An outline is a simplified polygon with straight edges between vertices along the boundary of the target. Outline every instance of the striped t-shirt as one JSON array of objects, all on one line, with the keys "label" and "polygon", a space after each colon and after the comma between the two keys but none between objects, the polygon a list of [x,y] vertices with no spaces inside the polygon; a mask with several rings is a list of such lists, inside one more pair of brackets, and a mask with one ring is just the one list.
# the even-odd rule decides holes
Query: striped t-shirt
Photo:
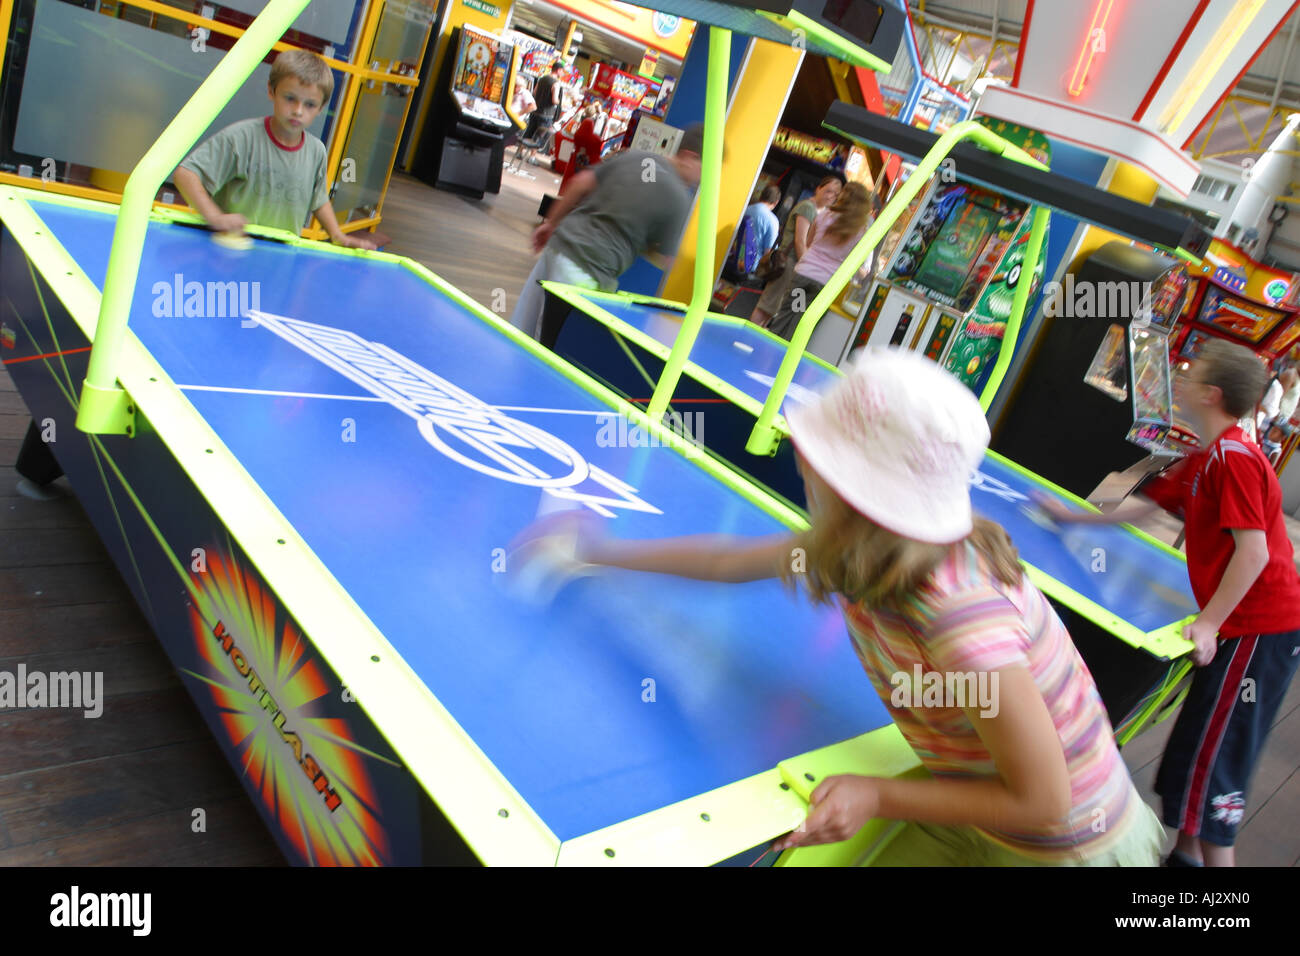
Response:
[{"label": "striped t-shirt", "polygon": [[1002,585],[970,544],[957,545],[910,600],[891,610],[873,609],[843,601],[844,614],[860,660],[892,718],[928,770],[937,777],[996,777],[995,763],[960,704],[964,703],[992,716],[997,703],[995,671],[1027,667],[1041,693],[1060,737],[1071,785],[1072,810],[1058,825],[1035,830],[996,830],[976,828],[983,836],[1013,851],[1041,861],[1080,859],[1108,850],[1122,837],[1140,802],[1113,739],[1113,732],[1091,675],[1050,603],[1025,576],[1018,586]]}]

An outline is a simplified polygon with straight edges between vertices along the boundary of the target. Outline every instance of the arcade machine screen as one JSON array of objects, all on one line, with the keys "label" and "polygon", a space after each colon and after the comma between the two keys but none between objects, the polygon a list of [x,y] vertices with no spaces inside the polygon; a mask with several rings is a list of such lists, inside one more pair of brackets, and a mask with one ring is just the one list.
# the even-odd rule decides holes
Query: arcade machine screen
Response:
[{"label": "arcade machine screen", "polygon": [[453,94],[462,111],[472,117],[504,129],[512,125],[502,106],[506,95],[513,58],[513,47],[492,36],[466,26],[462,28],[457,64],[453,79]]},{"label": "arcade machine screen", "polygon": [[1017,222],[1024,211],[1024,204],[1011,202],[997,195],[977,188],[961,184],[942,187],[936,191],[895,258],[889,276],[898,286],[923,295],[941,305],[963,313],[971,308],[1007,249],[1015,230],[1004,225]]},{"label": "arcade machine screen", "polygon": [[1199,319],[1201,324],[1221,329],[1231,335],[1254,344],[1261,342],[1278,324],[1286,313],[1235,297],[1212,285],[1205,294]]},{"label": "arcade machine screen", "polygon": [[1160,325],[1167,332],[1172,331],[1173,325],[1184,310],[1184,305],[1187,299],[1190,281],[1187,271],[1183,267],[1170,270],[1155,286],[1147,309],[1153,323]]},{"label": "arcade machine screen", "polygon": [[936,240],[932,242],[914,278],[916,282],[943,296],[956,299],[991,233],[995,230],[1002,217],[995,211],[971,202],[961,204],[950,213]]}]

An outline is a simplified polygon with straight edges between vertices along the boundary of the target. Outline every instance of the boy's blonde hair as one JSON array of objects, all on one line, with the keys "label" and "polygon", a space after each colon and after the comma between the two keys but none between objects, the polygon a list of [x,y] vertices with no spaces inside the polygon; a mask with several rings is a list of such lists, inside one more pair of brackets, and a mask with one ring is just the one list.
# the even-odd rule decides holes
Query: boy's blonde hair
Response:
[{"label": "boy's blonde hair", "polygon": [[[895,607],[918,590],[954,545],[925,543],[897,535],[860,514],[827,488],[820,496],[811,528],[796,539],[796,546],[803,549],[804,566],[800,569],[794,561],[782,571],[783,580],[790,585],[802,585],[816,603],[829,603],[839,594],[868,607]],[[1012,586],[1019,584],[1023,576],[1016,549],[1000,525],[978,517],[967,539],[999,581]]]},{"label": "boy's blonde hair", "polygon": [[315,86],[320,89],[323,101],[328,102],[334,87],[333,72],[320,56],[309,51],[295,49],[281,52],[272,65],[269,83],[271,91],[276,90],[280,82],[291,76],[306,86]]},{"label": "boy's blonde hair", "polygon": [[1227,414],[1235,418],[1241,418],[1253,413],[1263,396],[1269,381],[1268,371],[1259,357],[1246,346],[1215,338],[1204,343],[1198,353],[1196,364],[1198,379],[1205,384],[1219,388],[1222,394],[1222,407]]}]

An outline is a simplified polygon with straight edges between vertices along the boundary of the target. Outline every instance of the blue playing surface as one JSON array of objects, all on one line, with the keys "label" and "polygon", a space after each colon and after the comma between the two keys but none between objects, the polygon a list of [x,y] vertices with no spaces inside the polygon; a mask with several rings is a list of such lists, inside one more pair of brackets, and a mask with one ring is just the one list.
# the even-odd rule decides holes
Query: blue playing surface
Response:
[{"label": "blue playing surface", "polygon": [[[719,377],[759,403],[764,402],[785,354],[783,345],[750,323],[708,316],[704,322],[690,353],[690,361]],[[682,323],[682,312],[614,298],[593,295],[590,300],[611,314],[669,347],[673,345]],[[810,400],[837,375],[817,362],[805,358],[799,363],[784,401]]]},{"label": "blue playing surface", "polygon": [[[972,487],[975,510],[1005,527],[1026,562],[1146,633],[1174,623],[1197,612],[1184,561],[1120,528],[1111,526],[1067,525],[1058,528],[1044,527],[1029,499],[1030,492],[1056,496],[1046,485],[989,455]],[[785,346],[751,324],[706,317],[689,359],[761,403],[765,400],[771,382],[785,354]],[[594,294],[589,299],[609,313],[667,345],[672,344],[682,323],[682,312]],[[839,374],[805,356],[800,362],[784,402],[805,401],[830,385]]]},{"label": "blue playing surface", "polygon": [[[572,584],[545,610],[514,600],[499,569],[502,552],[545,504],[563,504],[541,485],[578,497],[580,507],[609,513],[608,532],[622,538],[646,538],[698,533],[764,535],[784,531],[779,523],[669,448],[609,447],[610,425],[596,417],[606,406],[402,266],[261,241],[251,253],[222,250],[203,230],[150,224],[130,327],[325,565],[454,717],[559,838],[569,839],[769,769],[786,758],[870,731],[889,721],[853,654],[837,611],[814,608],[773,582],[726,586],[621,572]],[[39,216],[101,289],[114,225],[111,215],[34,201]],[[280,318],[246,329],[238,317],[175,317],[188,283],[243,283],[260,311]],[[366,378],[382,367],[395,396]],[[654,680],[654,701],[645,701],[646,679]],[[347,375],[337,355],[353,356]]]}]

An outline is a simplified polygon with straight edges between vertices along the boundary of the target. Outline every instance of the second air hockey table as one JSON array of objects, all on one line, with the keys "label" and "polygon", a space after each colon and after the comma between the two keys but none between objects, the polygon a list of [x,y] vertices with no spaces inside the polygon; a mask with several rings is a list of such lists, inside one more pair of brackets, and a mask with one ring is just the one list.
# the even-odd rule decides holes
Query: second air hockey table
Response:
[{"label": "second air hockey table", "polygon": [[[1009,532],[1033,581],[1053,602],[1093,674],[1121,744],[1173,712],[1190,668],[1181,624],[1198,612],[1182,554],[1131,526],[1054,525],[1031,501],[1036,492],[1081,506],[1081,500],[994,452],[987,452],[982,466],[970,477],[974,509],[1002,526]],[[686,439],[750,476],[793,507],[803,507],[803,489],[789,441],[782,441],[773,457],[751,455],[744,448],[784,357],[789,343],[743,319],[710,313],[706,316],[672,396],[666,423]],[[548,298],[546,339],[558,354],[636,403],[651,395],[682,327],[684,310],[678,303],[627,293],[601,293],[545,281]],[[806,352],[800,359],[782,406],[810,401],[842,374],[837,369]]]},{"label": "second air hockey table", "polygon": [[[291,862],[315,864],[715,864],[749,853],[800,822],[811,790],[829,773],[906,774],[920,767],[862,673],[837,612],[814,608],[773,581],[730,587],[626,573],[574,582],[545,607],[518,601],[511,586],[511,540],[541,512],[563,505],[607,517],[611,535],[641,538],[708,532],[761,536],[801,526],[798,513],[665,431],[651,447],[601,438],[632,408],[409,260],[306,243],[259,240],[251,252],[226,251],[180,217],[157,212],[149,223],[118,380],[130,395],[130,435],[87,435],[74,424],[114,229],[116,206],[0,187],[0,353],[35,421],[220,745]],[[788,852],[781,863],[844,862],[858,849],[841,845]],[[881,822],[854,845],[888,836]]]}]

